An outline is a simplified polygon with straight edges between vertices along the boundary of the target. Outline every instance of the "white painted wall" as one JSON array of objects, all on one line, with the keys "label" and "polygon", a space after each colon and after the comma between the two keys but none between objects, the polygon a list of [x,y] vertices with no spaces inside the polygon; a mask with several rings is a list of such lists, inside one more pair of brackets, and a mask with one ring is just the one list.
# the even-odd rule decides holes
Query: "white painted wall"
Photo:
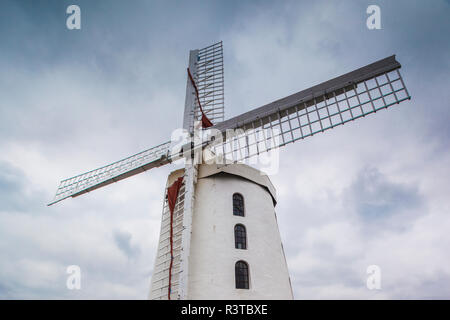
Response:
[{"label": "white painted wall", "polygon": [[[224,172],[201,178],[203,172],[208,171],[202,164],[196,188],[195,205],[192,227],[191,248],[189,261],[188,299],[293,299],[286,261],[284,255],[274,209],[274,204],[271,194],[261,185],[237,175]],[[240,260],[248,262],[250,275],[250,289],[235,289],[235,263]],[[235,249],[234,238],[234,226],[239,223],[243,224],[247,231],[247,250]],[[245,217],[233,216],[232,195],[236,192],[243,195],[245,204]],[[235,172],[248,177],[256,177],[255,173],[260,174],[255,169],[242,165],[237,165]],[[266,178],[271,187],[270,181]]]}]

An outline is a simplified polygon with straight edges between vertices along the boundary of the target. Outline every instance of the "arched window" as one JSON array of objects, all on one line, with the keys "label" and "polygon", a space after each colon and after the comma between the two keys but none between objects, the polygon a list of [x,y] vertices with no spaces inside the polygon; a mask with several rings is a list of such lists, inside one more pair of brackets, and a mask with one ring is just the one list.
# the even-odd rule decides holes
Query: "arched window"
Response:
[{"label": "arched window", "polygon": [[237,193],[233,194],[233,215],[240,216],[244,216],[244,199],[242,195]]},{"label": "arched window", "polygon": [[236,289],[249,289],[249,268],[247,263],[243,261],[237,261],[235,265],[235,275]]},{"label": "arched window", "polygon": [[235,248],[238,249],[247,249],[246,233],[246,229],[244,225],[240,224],[237,224],[234,228],[235,244]]}]

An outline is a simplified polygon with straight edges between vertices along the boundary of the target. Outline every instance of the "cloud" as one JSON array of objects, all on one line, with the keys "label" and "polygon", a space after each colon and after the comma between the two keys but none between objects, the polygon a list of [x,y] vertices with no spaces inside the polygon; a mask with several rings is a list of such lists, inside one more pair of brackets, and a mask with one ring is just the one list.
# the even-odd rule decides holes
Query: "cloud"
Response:
[{"label": "cloud", "polygon": [[129,258],[133,258],[139,255],[140,251],[139,246],[135,245],[132,245],[131,242],[132,234],[126,231],[121,231],[118,230],[114,231],[113,236],[115,243],[120,250]]},{"label": "cloud", "polygon": [[21,201],[21,194],[23,194],[24,184],[24,177],[21,171],[13,167],[8,163],[4,161],[0,161],[0,210],[20,210],[21,208],[20,204],[24,202]]},{"label": "cloud", "polygon": [[9,162],[0,160],[0,211],[21,212],[26,212],[33,213],[34,208],[38,205],[43,194],[41,190],[32,184],[21,169],[13,165]]},{"label": "cloud", "polygon": [[381,174],[377,168],[367,167],[360,171],[358,175],[348,191],[349,201],[356,206],[357,212],[364,218],[370,220],[382,219],[401,212],[420,205],[421,199],[416,186],[412,186],[405,184],[391,182],[385,175]]}]

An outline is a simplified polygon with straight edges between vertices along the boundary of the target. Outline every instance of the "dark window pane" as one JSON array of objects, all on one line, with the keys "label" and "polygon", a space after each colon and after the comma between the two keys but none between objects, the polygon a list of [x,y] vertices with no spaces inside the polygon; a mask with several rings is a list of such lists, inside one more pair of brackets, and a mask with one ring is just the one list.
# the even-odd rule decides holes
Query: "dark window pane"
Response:
[{"label": "dark window pane", "polygon": [[239,216],[244,216],[244,201],[243,196],[237,193],[236,192],[233,196],[233,214]]},{"label": "dark window pane", "polygon": [[239,289],[249,289],[249,272],[247,263],[243,261],[238,261],[235,265],[235,270],[236,288]]},{"label": "dark window pane", "polygon": [[235,248],[240,249],[246,249],[246,230],[244,226],[240,224],[239,224],[234,227],[235,242]]}]

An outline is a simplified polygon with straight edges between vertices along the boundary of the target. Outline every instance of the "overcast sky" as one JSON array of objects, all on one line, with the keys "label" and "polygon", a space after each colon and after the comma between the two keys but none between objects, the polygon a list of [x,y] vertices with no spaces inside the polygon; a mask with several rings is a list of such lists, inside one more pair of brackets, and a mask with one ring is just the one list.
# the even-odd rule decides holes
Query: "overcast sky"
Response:
[{"label": "overcast sky", "polygon": [[[450,298],[450,151],[449,137],[450,1],[226,1],[1,1],[0,9],[0,299],[39,298],[120,298],[147,299],[159,233],[163,195],[167,174],[178,167],[168,166],[146,172],[75,199],[69,199],[50,207],[45,206],[53,197],[59,180],[93,169],[169,140],[172,130],[182,126],[188,51],[223,40],[225,67],[225,111],[228,118],[393,54],[397,55],[412,100],[281,149],[279,172],[271,176],[278,195],[277,214],[295,297],[299,299],[343,298],[372,299]],[[66,285],[66,267],[79,264],[82,271],[82,290],[67,290]],[[66,7],[77,3],[81,9],[81,30],[67,30],[66,25]],[[366,9],[372,3],[381,7],[381,30],[368,30]],[[375,264],[381,268],[381,290],[368,290],[366,268]]]}]

